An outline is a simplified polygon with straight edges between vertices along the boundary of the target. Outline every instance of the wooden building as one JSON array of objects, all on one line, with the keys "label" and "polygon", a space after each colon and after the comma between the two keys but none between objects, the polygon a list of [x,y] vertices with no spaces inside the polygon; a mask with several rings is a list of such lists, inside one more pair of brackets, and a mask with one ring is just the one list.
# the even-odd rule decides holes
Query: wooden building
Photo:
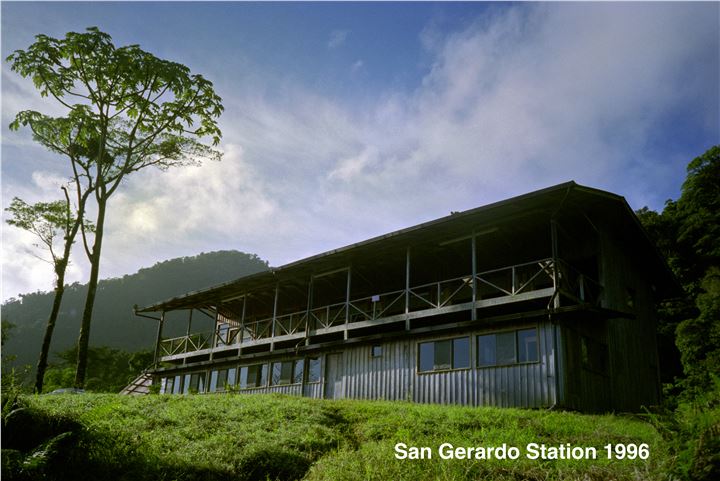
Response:
[{"label": "wooden building", "polygon": [[[678,285],[623,197],[569,182],[428,222],[135,310],[137,315],[157,320],[156,365],[149,373],[165,394],[232,392],[245,393],[274,392],[322,398],[353,398],[521,407],[558,407],[588,411],[630,411],[659,402],[660,392],[655,323],[655,302],[678,292]],[[183,336],[166,337],[170,323],[183,323]],[[209,324],[207,332],[195,332],[200,318]]]}]

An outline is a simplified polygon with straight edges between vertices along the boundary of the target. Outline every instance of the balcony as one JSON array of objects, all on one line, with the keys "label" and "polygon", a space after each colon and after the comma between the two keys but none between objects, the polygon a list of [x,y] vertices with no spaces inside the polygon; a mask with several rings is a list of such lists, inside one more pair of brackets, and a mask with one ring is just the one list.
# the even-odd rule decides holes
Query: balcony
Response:
[{"label": "balcony", "polygon": [[347,333],[357,329],[415,319],[545,298],[552,299],[560,296],[569,303],[599,305],[602,288],[598,282],[588,277],[565,261],[547,258],[539,260],[449,279],[428,283],[318,307],[309,306],[301,311],[260,319],[242,319],[219,323],[214,331],[161,340],[159,347],[160,361],[170,361],[195,355],[291,340],[302,340],[307,337],[342,332]]}]

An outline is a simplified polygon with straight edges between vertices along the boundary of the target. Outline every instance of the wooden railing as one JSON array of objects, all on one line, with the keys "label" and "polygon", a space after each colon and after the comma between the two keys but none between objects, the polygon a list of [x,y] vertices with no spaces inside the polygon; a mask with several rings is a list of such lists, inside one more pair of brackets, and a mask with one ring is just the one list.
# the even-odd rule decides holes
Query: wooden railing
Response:
[{"label": "wooden railing", "polygon": [[557,273],[559,291],[580,303],[598,304],[602,288],[599,283],[584,275],[565,261],[559,261],[557,267],[552,259],[548,258],[535,261],[482,272],[420,285],[398,290],[278,316],[257,320],[245,321],[241,327],[225,325],[211,333],[202,333],[162,340],[160,347],[161,357],[169,356],[221,346],[240,345],[279,336],[302,335],[308,330],[312,331],[365,321],[375,321],[410,312],[441,309],[451,306],[473,302],[473,287],[476,301],[507,297],[511,303],[514,296],[554,287]]}]

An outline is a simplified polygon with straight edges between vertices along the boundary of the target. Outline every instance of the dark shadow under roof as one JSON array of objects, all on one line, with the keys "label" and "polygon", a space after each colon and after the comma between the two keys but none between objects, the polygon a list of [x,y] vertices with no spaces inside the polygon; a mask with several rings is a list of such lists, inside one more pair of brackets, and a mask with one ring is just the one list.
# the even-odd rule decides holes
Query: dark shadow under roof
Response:
[{"label": "dark shadow under roof", "polygon": [[348,265],[355,259],[404,246],[412,245],[430,238],[446,239],[456,235],[467,234],[468,223],[475,228],[535,212],[551,215],[567,205],[580,205],[601,212],[614,222],[620,222],[627,235],[632,238],[639,248],[651,257],[650,261],[654,268],[656,281],[664,297],[680,295],[682,290],[632,210],[623,197],[612,193],[580,185],[572,181],[564,183],[443,217],[319,254],[205,289],[195,291],[135,310],[139,313],[165,311],[214,306],[222,300],[241,293],[275,285],[279,281],[303,278]]}]

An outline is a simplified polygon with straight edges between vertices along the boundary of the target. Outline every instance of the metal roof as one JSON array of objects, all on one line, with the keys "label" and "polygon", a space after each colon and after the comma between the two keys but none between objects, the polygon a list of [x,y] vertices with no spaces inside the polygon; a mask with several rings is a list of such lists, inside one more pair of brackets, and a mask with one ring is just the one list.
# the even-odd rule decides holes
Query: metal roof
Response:
[{"label": "metal roof", "polygon": [[634,213],[623,197],[612,193],[580,185],[572,181],[564,183],[436,219],[312,256],[215,286],[191,292],[144,307],[134,309],[138,313],[176,310],[215,305],[224,299],[241,293],[275,285],[279,281],[306,279],[311,275],[324,272],[347,265],[354,259],[410,245],[433,238],[446,239],[450,236],[467,234],[468,225],[477,228],[520,216],[541,213],[551,216],[564,207],[574,205],[590,208],[616,222],[620,222],[630,239],[652,257],[651,263],[655,265],[658,284],[664,286],[663,292],[676,295],[680,292],[677,282],[654,245],[649,239]]}]

